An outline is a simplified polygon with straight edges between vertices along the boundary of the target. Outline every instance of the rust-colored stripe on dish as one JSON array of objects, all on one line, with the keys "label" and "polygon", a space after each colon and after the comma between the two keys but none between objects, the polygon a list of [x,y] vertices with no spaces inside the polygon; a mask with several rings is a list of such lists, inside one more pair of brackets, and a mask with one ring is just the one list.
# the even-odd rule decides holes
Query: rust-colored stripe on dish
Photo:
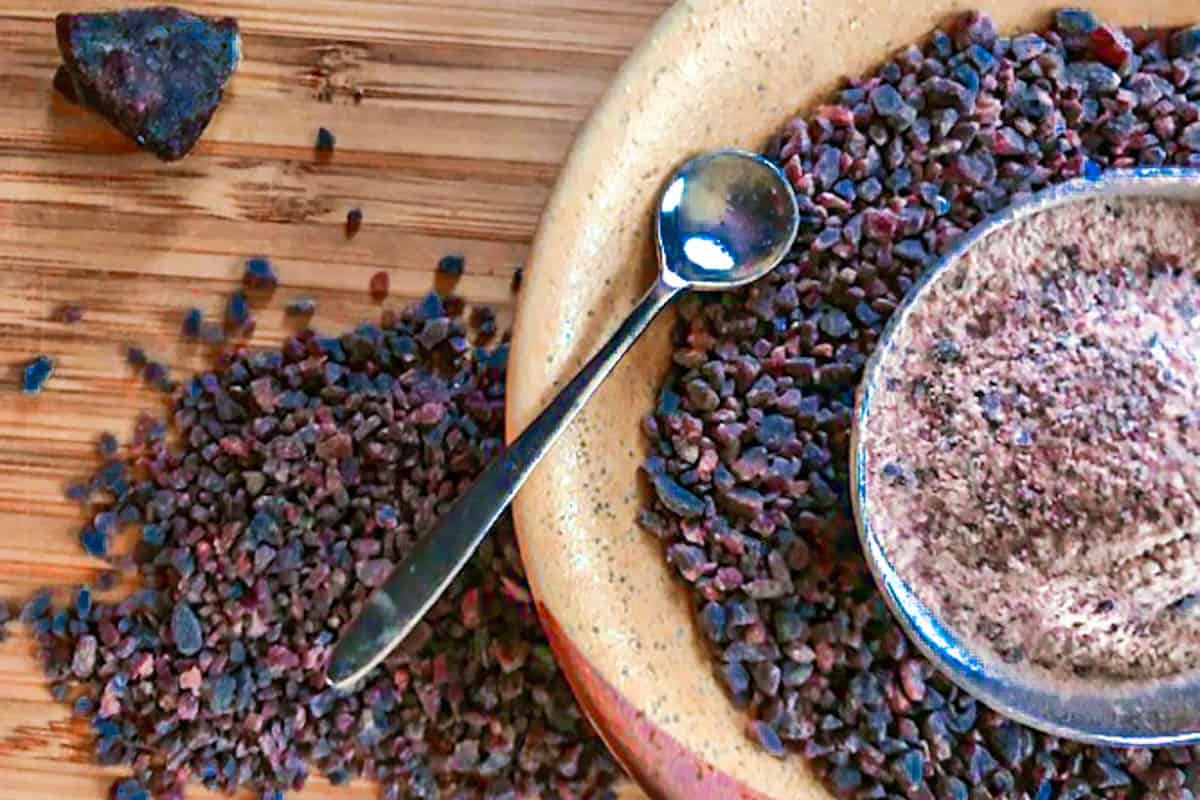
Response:
[{"label": "rust-colored stripe on dish", "polygon": [[705,762],[651,722],[602,677],[570,639],[549,610],[538,601],[537,609],[551,647],[581,706],[616,758],[647,794],[654,798],[687,798],[691,800],[769,800],[766,796],[751,789]]}]

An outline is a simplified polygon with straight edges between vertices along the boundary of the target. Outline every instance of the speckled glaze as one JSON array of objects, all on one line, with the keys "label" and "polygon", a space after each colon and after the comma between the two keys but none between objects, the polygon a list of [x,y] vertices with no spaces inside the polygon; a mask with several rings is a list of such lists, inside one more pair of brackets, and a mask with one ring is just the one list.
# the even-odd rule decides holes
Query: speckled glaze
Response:
[{"label": "speckled glaze", "polygon": [[[790,114],[816,105],[843,76],[860,73],[900,46],[916,40],[956,11],[985,7],[1005,30],[1042,27],[1061,2],[1014,0],[993,4],[935,0],[919,6],[895,0],[685,0],[670,9],[623,69],[580,135],[547,208],[525,273],[509,375],[508,434],[517,433],[606,337],[654,278],[652,208],[662,183],[678,163],[702,150],[727,146],[759,149]],[[774,797],[802,800],[828,797],[799,756],[776,760],[745,739],[743,716],[732,707],[714,675],[689,611],[686,593],[667,570],[660,543],[637,528],[634,519],[648,489],[637,471],[646,447],[639,425],[670,362],[669,314],[648,332],[533,476],[514,506],[528,573],[557,653],[588,712],[618,756],[652,796],[668,798]],[[1179,24],[1200,18],[1200,0],[1105,1],[1085,4],[1107,19],[1128,24]]]}]

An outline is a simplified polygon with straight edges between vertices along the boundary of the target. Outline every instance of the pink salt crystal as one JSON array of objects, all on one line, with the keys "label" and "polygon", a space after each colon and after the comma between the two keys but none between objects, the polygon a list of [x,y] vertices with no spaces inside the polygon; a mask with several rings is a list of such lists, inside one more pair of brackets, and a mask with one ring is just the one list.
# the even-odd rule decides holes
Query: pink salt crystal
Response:
[{"label": "pink salt crystal", "polygon": [[854,119],[852,110],[844,106],[838,105],[822,105],[817,108],[816,115],[820,118],[830,120],[835,126],[844,127],[853,127]]},{"label": "pink salt crystal", "polygon": [[817,668],[823,673],[829,673],[833,668],[836,661],[836,652],[831,644],[827,642],[820,642],[816,644],[815,651]]},{"label": "pink salt crystal", "polygon": [[120,633],[114,624],[107,620],[99,622],[98,631],[101,642],[107,647],[113,647],[120,639]]},{"label": "pink salt crystal", "polygon": [[321,664],[325,649],[320,647],[314,647],[305,651],[302,656],[302,668],[307,671],[311,671],[317,669]]},{"label": "pink salt crystal", "polygon": [[444,415],[445,411],[443,404],[432,402],[422,404],[412,416],[412,422],[421,425],[433,425],[440,421]]},{"label": "pink salt crystal", "polygon": [[182,673],[179,678],[179,685],[182,690],[194,692],[198,691],[202,684],[203,679],[199,667],[193,666]]},{"label": "pink salt crystal", "polygon": [[894,212],[872,208],[863,212],[864,232],[867,237],[876,241],[889,242],[893,240],[900,226],[900,217]]},{"label": "pink salt crystal", "polygon": [[765,625],[760,621],[756,621],[746,628],[743,632],[743,639],[746,643],[756,645],[765,643],[768,637],[768,634]]},{"label": "pink salt crystal", "polygon": [[784,165],[784,172],[790,183],[794,186],[798,184],[804,175],[803,167],[800,159],[796,154],[787,159]]},{"label": "pink salt crystal", "polygon": [[848,201],[841,197],[830,192],[822,192],[816,196],[816,202],[822,207],[831,211],[842,213],[850,211],[852,207]]},{"label": "pink salt crystal", "polygon": [[684,539],[692,544],[700,545],[704,544],[707,538],[706,529],[702,522],[694,520],[680,520],[680,531]]},{"label": "pink salt crystal", "polygon": [[419,701],[427,716],[431,719],[436,719],[441,702],[441,694],[437,687],[430,685],[425,685],[418,687],[417,692]]},{"label": "pink salt crystal", "polygon": [[488,752],[507,754],[512,753],[515,747],[516,736],[511,727],[497,722],[489,728],[489,733],[485,740],[485,746]]},{"label": "pink salt crystal", "polygon": [[246,634],[251,638],[260,638],[266,634],[268,627],[266,623],[257,610],[251,613],[250,624]]},{"label": "pink salt crystal", "polygon": [[716,450],[711,449],[703,450],[699,461],[696,467],[698,477],[703,481],[710,479],[713,472],[719,463],[719,456]]},{"label": "pink salt crystal", "polygon": [[143,652],[135,656],[131,665],[131,670],[135,678],[145,678],[150,676],[154,671],[154,658],[149,652]]},{"label": "pink salt crystal", "polygon": [[373,559],[358,563],[355,572],[359,581],[370,587],[377,587],[383,584],[392,570],[393,564],[389,559]]},{"label": "pink salt crystal", "polygon": [[526,663],[530,650],[530,643],[519,641],[512,641],[494,640],[492,644],[492,653],[504,673],[512,673],[520,669]]},{"label": "pink salt crystal", "polygon": [[502,575],[501,580],[504,594],[515,602],[526,604],[531,603],[532,599],[528,591],[510,578]]},{"label": "pink salt crystal", "polygon": [[[773,534],[777,526],[772,517],[766,514],[759,514],[754,518],[750,524],[750,529],[764,537]],[[773,478],[768,478],[766,482],[768,491],[774,491],[778,489],[772,488]]]},{"label": "pink salt crystal", "polygon": [[445,653],[440,653],[433,658],[433,673],[432,678],[435,685],[442,686],[450,683],[451,679],[450,671],[447,659]]},{"label": "pink salt crystal", "polygon": [[478,628],[481,622],[481,612],[480,593],[478,588],[473,588],[464,593],[461,602],[461,617],[464,627],[471,629]]},{"label": "pink salt crystal", "polygon": [[252,394],[257,405],[266,413],[272,413],[275,408],[277,399],[274,384],[270,377],[265,376],[254,380],[251,384],[251,388]]},{"label": "pink salt crystal", "polygon": [[300,665],[300,659],[292,651],[285,647],[280,645],[274,645],[269,648],[267,655],[267,663],[270,669],[278,671],[285,671],[294,669]]},{"label": "pink salt crystal", "polygon": [[718,571],[715,580],[718,587],[724,591],[729,591],[737,588],[741,586],[743,582],[743,578],[742,574],[737,568],[731,567],[721,567]]},{"label": "pink salt crystal", "polygon": [[316,447],[316,455],[323,460],[345,459],[353,453],[353,443],[351,437],[343,432],[338,432],[320,441]]},{"label": "pink salt crystal", "polygon": [[908,712],[911,707],[911,702],[894,681],[889,680],[885,685],[884,690],[884,695],[890,709],[896,714],[904,714]]},{"label": "pink salt crystal", "polygon": [[902,687],[905,694],[912,702],[919,703],[926,697],[926,687],[924,679],[923,665],[920,659],[908,659],[901,664],[898,670]]},{"label": "pink salt crystal", "polygon": [[797,180],[793,182],[794,189],[798,195],[812,196],[815,191],[815,180],[812,174],[804,174]]},{"label": "pink salt crystal", "polygon": [[120,713],[121,709],[121,704],[119,699],[115,693],[106,688],[102,696],[98,712],[99,717],[104,718],[110,718]]},{"label": "pink salt crystal", "polygon": [[180,699],[177,710],[177,714],[181,720],[189,721],[195,719],[199,710],[199,702],[196,696],[192,694],[183,694]]},{"label": "pink salt crystal", "polygon": [[368,539],[364,538],[354,540],[351,544],[351,548],[359,558],[368,559],[376,556],[382,549],[380,541],[376,539]]},{"label": "pink salt crystal", "polygon": [[998,155],[1018,155],[1024,153],[1024,142],[1018,133],[1012,129],[1005,127],[996,130],[993,134],[992,143],[994,152]]},{"label": "pink salt crystal", "polygon": [[1133,55],[1133,44],[1124,33],[1109,25],[1104,25],[1091,32],[1089,41],[1091,56],[1115,69],[1119,69],[1125,65]]},{"label": "pink salt crystal", "polygon": [[751,448],[731,465],[732,472],[744,481],[752,481],[762,476],[766,471],[768,467],[767,452],[761,448]]},{"label": "pink salt crystal", "polygon": [[220,438],[219,445],[221,449],[225,454],[237,457],[246,457],[249,453],[249,447],[245,440],[236,436],[228,436]]},{"label": "pink salt crystal", "polygon": [[579,768],[579,762],[583,751],[583,747],[582,743],[577,743],[570,747],[559,757],[558,770],[560,774],[567,778],[573,778],[578,774]]}]

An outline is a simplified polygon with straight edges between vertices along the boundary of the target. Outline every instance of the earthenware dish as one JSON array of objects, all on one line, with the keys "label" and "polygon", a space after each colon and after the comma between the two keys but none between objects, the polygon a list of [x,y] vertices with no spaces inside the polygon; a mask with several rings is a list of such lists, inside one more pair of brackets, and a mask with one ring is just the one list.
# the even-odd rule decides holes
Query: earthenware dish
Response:
[{"label": "earthenware dish", "polygon": [[[678,163],[701,150],[728,146],[759,149],[790,115],[818,104],[842,77],[861,73],[958,12],[982,6],[1008,31],[1044,27],[1057,4],[1046,0],[1012,0],[987,4],[934,0],[919,4],[896,0],[687,0],[672,7],[626,64],[577,141],[547,207],[529,261],[517,319],[509,379],[509,431],[519,431],[605,339],[654,277],[651,213],[662,183]],[[691,617],[688,594],[666,568],[661,544],[637,528],[634,518],[648,491],[638,471],[646,446],[639,427],[670,364],[669,315],[651,329],[544,462],[515,503],[516,520],[529,575],[554,647],[584,706],[631,774],[654,796],[693,799],[738,797],[827,798],[802,758],[774,759],[745,738],[745,721],[719,685]],[[1106,19],[1125,24],[1180,24],[1200,18],[1200,0],[1101,1],[1087,4]]]}]

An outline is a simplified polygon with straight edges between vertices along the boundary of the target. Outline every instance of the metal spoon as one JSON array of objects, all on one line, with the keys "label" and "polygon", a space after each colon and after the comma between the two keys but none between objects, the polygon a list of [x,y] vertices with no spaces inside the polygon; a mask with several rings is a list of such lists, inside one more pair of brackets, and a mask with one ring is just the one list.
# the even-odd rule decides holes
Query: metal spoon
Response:
[{"label": "metal spoon", "polygon": [[367,674],[401,642],[448,587],[546,452],[644,330],[668,303],[686,290],[716,291],[738,287],[763,277],[789,253],[798,229],[798,206],[789,182],[775,166],[760,156],[736,150],[723,150],[700,155],[678,168],[662,195],[656,219],[660,277],[611,338],[498,459],[487,467],[408,557],[368,599],[357,617],[345,630],[333,652],[326,674],[331,685],[341,689],[352,685]]}]

